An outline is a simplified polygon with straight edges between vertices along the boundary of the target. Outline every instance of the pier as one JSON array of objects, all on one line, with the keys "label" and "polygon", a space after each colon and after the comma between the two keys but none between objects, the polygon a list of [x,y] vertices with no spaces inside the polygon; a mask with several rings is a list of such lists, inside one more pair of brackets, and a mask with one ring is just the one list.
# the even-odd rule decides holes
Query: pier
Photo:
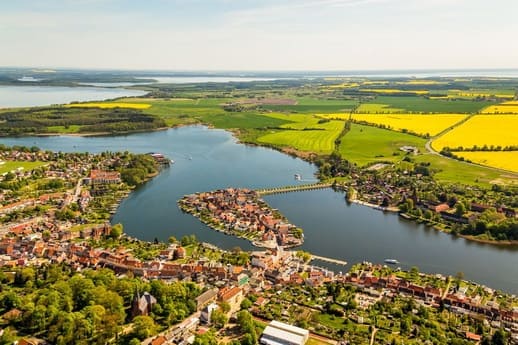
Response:
[{"label": "pier", "polygon": [[339,265],[347,265],[347,262],[345,261],[331,258],[314,255],[312,253],[311,257],[311,260],[318,260],[334,264]]},{"label": "pier", "polygon": [[313,184],[308,184],[289,186],[284,187],[272,188],[256,190],[257,193],[262,196],[264,195],[268,195],[300,191],[314,190],[321,189],[329,188],[333,185],[330,183],[317,183]]}]

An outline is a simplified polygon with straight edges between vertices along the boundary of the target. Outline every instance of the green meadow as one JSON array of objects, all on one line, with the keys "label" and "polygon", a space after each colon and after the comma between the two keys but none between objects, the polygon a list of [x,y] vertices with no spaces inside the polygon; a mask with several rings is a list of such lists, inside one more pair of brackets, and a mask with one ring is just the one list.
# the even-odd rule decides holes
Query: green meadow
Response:
[{"label": "green meadow", "polygon": [[374,127],[357,124],[352,124],[350,129],[342,139],[339,147],[339,151],[342,156],[348,160],[360,166],[380,161],[395,162],[402,160],[406,153],[399,148],[406,145],[417,147],[421,153],[426,150],[424,146],[426,140],[416,136]]},{"label": "green meadow", "polygon": [[22,168],[22,171],[30,171],[41,166],[45,165],[46,163],[38,161],[33,162],[21,161],[0,161],[0,175],[17,169]]},{"label": "green meadow", "polygon": [[371,101],[366,102],[366,104],[372,103],[384,105],[388,108],[395,108],[410,112],[437,113],[475,113],[479,111],[483,108],[494,103],[490,101],[477,101],[469,100],[447,99],[429,99],[425,97],[411,96],[379,96]]},{"label": "green meadow", "polygon": [[273,117],[278,120],[291,121],[290,123],[284,124],[279,129],[273,130],[268,134],[258,137],[257,142],[280,147],[290,147],[300,151],[313,152],[319,154],[330,154],[335,149],[335,141],[343,130],[344,126],[344,121],[323,121],[315,117],[307,115],[293,115],[271,114],[267,117]]}]

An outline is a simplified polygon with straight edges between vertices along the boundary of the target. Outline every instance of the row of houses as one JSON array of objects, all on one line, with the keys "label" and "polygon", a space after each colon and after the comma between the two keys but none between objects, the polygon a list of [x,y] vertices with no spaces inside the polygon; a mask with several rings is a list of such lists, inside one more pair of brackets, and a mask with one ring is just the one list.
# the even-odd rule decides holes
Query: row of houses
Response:
[{"label": "row of houses", "polygon": [[373,272],[381,267],[372,266],[371,270],[359,273],[354,272],[340,278],[343,282],[354,285],[369,294],[379,296],[384,295],[390,297],[400,294],[413,297],[415,299],[422,302],[427,305],[434,307],[444,306],[455,312],[469,315],[475,317],[484,316],[487,320],[499,322],[513,330],[518,332],[518,308],[506,309],[501,308],[495,301],[481,303],[482,299],[478,297],[469,297],[460,292],[455,293],[431,286],[421,286],[394,275],[386,277],[376,277]]}]

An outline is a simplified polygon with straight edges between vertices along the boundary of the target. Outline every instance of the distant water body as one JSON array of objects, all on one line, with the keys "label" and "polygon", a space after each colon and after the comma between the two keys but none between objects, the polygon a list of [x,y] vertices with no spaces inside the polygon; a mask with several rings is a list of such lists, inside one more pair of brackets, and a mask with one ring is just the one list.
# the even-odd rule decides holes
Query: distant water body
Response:
[{"label": "distant water body", "polygon": [[131,90],[116,88],[82,87],[67,87],[45,86],[0,86],[0,108],[20,107],[39,106],[43,106],[55,104],[63,104],[80,101],[92,101],[109,99],[127,96],[140,96],[145,94],[145,91],[137,90]]},{"label": "distant water body", "polygon": [[347,71],[325,72],[320,73],[318,72],[303,74],[307,77],[363,77],[386,78],[419,78],[442,77],[477,77],[500,78],[518,78],[518,69],[474,69],[470,70],[393,70]]}]

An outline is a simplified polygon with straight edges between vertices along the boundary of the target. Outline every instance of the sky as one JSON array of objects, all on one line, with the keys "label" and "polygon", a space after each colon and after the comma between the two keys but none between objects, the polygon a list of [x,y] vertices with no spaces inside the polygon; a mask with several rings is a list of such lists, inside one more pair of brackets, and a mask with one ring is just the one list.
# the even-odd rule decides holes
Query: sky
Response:
[{"label": "sky", "polygon": [[160,70],[235,70],[258,71],[289,70],[343,70],[518,68],[518,0],[193,0],[24,0],[8,1],[0,0],[0,66]]}]

